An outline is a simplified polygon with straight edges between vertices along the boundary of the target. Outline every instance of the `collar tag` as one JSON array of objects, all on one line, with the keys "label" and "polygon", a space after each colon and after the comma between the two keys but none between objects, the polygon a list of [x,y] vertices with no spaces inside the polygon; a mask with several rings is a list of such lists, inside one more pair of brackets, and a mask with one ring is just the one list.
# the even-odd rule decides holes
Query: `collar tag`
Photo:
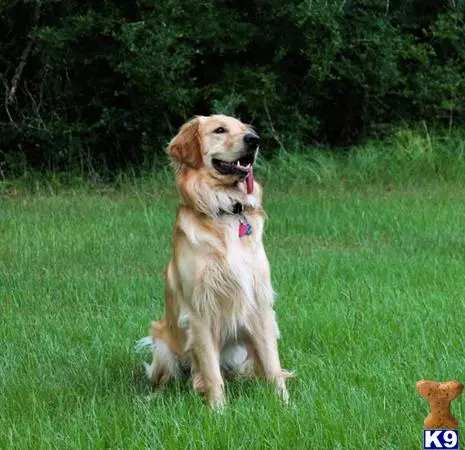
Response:
[{"label": "collar tag", "polygon": [[239,237],[241,238],[245,236],[248,236],[252,234],[252,226],[247,222],[246,221],[244,216],[243,219],[240,219],[239,228]]}]

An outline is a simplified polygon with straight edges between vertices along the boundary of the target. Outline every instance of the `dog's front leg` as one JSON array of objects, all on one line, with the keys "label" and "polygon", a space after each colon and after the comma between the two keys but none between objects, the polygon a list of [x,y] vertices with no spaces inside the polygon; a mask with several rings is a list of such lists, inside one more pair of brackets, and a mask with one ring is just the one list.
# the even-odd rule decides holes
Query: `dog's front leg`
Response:
[{"label": "dog's front leg", "polygon": [[275,383],[278,395],[287,405],[289,397],[285,382],[288,377],[293,375],[281,368],[279,356],[277,338],[278,340],[277,326],[274,312],[271,306],[267,305],[254,317],[252,328],[249,334],[249,340],[255,351],[260,363],[264,375],[268,381]]},{"label": "dog's front leg", "polygon": [[255,299],[257,306],[257,311],[253,314],[250,326],[248,340],[248,344],[250,356],[256,360],[259,364],[256,363],[256,373],[265,375],[266,379],[276,384],[277,393],[287,405],[289,397],[286,386],[286,379],[294,375],[287,371],[282,369],[279,357],[278,346],[279,331],[273,307],[274,299],[274,292],[272,286],[269,265],[267,258],[263,249],[258,254],[258,259],[261,263],[257,266],[262,268],[255,276]]},{"label": "dog's front leg", "polygon": [[[192,354],[193,365],[194,371],[198,371],[198,374],[193,373],[194,379],[194,388],[199,391],[203,391],[207,398],[209,405],[214,409],[221,409],[225,404],[224,383],[222,377],[220,368],[219,347],[219,342],[215,338],[208,323],[198,317],[192,317],[189,319],[188,342],[188,349]],[[195,379],[200,374],[201,380],[196,388]]]}]

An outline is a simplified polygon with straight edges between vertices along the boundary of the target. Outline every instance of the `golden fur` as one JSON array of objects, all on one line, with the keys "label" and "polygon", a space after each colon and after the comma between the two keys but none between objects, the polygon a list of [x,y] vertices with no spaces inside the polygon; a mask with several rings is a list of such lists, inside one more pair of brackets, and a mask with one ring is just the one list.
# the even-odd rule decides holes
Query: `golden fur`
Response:
[{"label": "golden fur", "polygon": [[[165,287],[165,318],[152,324],[151,339],[153,358],[151,366],[146,365],[147,375],[153,384],[163,384],[171,378],[180,378],[185,370],[190,370],[194,389],[205,394],[212,408],[222,407],[225,402],[223,376],[238,374],[247,376],[263,375],[275,384],[279,395],[287,404],[288,396],[285,381],[291,374],[281,368],[277,343],[279,333],[273,308],[274,294],[271,283],[269,263],[262,242],[264,220],[261,185],[254,181],[252,192],[248,194],[244,180],[239,175],[219,173],[212,162],[215,157],[227,162],[238,160],[245,150],[245,134],[254,132],[239,120],[221,115],[197,117],[183,125],[167,148],[175,169],[177,185],[183,201],[178,210],[173,237],[173,255],[166,272]],[[239,216],[232,213],[233,205],[238,202],[245,206],[244,214],[253,231],[250,236],[238,237]],[[221,209],[230,214],[220,214]]]}]

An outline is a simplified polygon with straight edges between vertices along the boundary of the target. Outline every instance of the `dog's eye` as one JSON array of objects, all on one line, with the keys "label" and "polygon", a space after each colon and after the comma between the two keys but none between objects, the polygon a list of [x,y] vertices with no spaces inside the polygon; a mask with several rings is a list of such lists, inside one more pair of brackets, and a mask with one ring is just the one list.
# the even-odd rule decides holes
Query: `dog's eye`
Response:
[{"label": "dog's eye", "polygon": [[218,127],[218,128],[214,130],[214,133],[219,134],[225,133],[226,131],[226,129],[222,127]]}]

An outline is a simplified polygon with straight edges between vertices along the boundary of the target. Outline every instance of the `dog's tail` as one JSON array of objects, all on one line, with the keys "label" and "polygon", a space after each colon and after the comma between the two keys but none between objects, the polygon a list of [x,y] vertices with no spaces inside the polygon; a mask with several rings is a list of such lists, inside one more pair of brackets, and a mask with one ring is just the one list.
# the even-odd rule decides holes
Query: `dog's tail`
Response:
[{"label": "dog's tail", "polygon": [[144,350],[145,348],[153,346],[154,342],[153,343],[153,339],[151,336],[147,336],[137,341],[134,347],[134,350],[138,353]]},{"label": "dog's tail", "polygon": [[183,375],[181,364],[178,357],[162,339],[147,336],[137,341],[133,349],[137,352],[140,352],[149,347],[152,349],[152,365],[145,362],[143,362],[146,375],[152,384],[165,384],[171,377],[178,379]]},{"label": "dog's tail", "polygon": [[[149,347],[153,349],[154,343],[153,338],[150,336],[146,336],[137,341],[134,346],[134,350],[136,353],[140,353]],[[143,364],[145,372],[148,378],[150,379],[152,378],[153,370],[152,366],[148,364],[144,361]]]}]

